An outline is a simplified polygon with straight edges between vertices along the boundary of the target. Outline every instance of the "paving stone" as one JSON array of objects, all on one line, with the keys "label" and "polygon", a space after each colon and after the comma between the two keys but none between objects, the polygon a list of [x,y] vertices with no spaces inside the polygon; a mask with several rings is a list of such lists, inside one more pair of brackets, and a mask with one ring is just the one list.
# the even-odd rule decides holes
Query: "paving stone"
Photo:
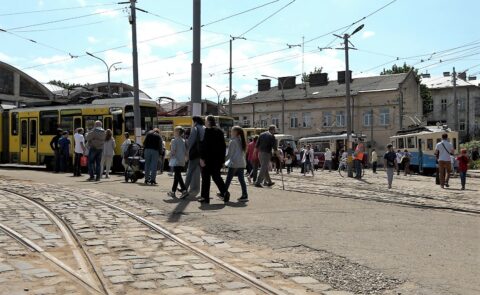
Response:
[{"label": "paving stone", "polygon": [[201,264],[193,264],[192,267],[197,270],[201,270],[212,269],[214,268],[214,265],[211,263],[203,263]]},{"label": "paving stone", "polygon": [[249,287],[248,285],[242,282],[238,282],[234,281],[236,282],[230,282],[222,284],[226,287],[226,288],[230,290],[234,290],[243,289]]},{"label": "paving stone", "polygon": [[175,295],[179,295],[194,294],[198,294],[195,290],[195,289],[187,287],[178,287],[176,288],[170,288],[162,290],[162,294]]},{"label": "paving stone", "polygon": [[296,276],[302,274],[299,271],[291,268],[277,268],[273,270],[280,272],[283,274],[283,275],[288,277],[292,276]]},{"label": "paving stone", "polygon": [[285,266],[283,264],[279,263],[262,263],[262,265],[268,268],[284,268]]},{"label": "paving stone", "polygon": [[298,277],[292,277],[291,279],[295,282],[299,284],[315,284],[319,283],[318,280],[315,279],[310,277],[300,276],[296,276]]},{"label": "paving stone", "polygon": [[55,294],[57,294],[56,288],[54,287],[42,287],[44,288],[37,289],[33,291],[33,294],[38,295]]},{"label": "paving stone", "polygon": [[121,276],[126,275],[125,271],[123,270],[114,270],[112,271],[104,271],[103,274],[104,276],[108,277]]},{"label": "paving stone", "polygon": [[221,290],[221,286],[220,286],[216,284],[205,284],[207,285],[202,285],[202,289],[206,292],[214,292],[219,293],[216,291]]},{"label": "paving stone", "polygon": [[146,281],[142,282],[135,282],[131,284],[131,286],[137,289],[155,289],[156,287],[156,286],[155,282],[151,281]]},{"label": "paving stone", "polygon": [[125,275],[127,276],[116,276],[110,277],[110,281],[114,284],[117,284],[129,282],[133,282],[134,280],[135,279],[131,276]]},{"label": "paving stone", "polygon": [[179,268],[170,266],[160,266],[155,268],[155,271],[161,273],[174,272],[178,270],[179,270]]},{"label": "paving stone", "polygon": [[[27,262],[23,261],[15,261],[11,263],[18,269],[21,270],[21,271],[31,269],[35,267],[31,264]],[[1,265],[0,267],[0,273],[1,271]]]},{"label": "paving stone", "polygon": [[187,281],[182,279],[168,279],[158,282],[162,285],[170,288],[177,287],[183,287],[188,285]]},{"label": "paving stone", "polygon": [[90,246],[95,246],[104,245],[105,243],[105,241],[101,240],[90,240],[85,242],[85,245]]},{"label": "paving stone", "polygon": [[13,267],[10,265],[2,263],[0,263],[0,273],[9,271],[13,271],[15,270],[14,267]]},{"label": "paving stone", "polygon": [[209,277],[214,275],[215,274],[211,271],[207,270],[193,270],[189,272],[190,275],[194,277]]},{"label": "paving stone", "polygon": [[227,251],[233,253],[242,253],[251,252],[245,249],[237,248],[230,248],[225,251]]},{"label": "paving stone", "polygon": [[217,282],[214,278],[210,277],[195,277],[191,278],[192,283],[195,285],[213,284]]},{"label": "paving stone", "polygon": [[227,291],[220,292],[219,295],[254,295],[256,294],[253,290],[247,289],[243,290]]},{"label": "paving stone", "polygon": [[41,272],[34,275],[35,277],[39,278],[43,278],[54,277],[58,275],[58,273],[48,271],[46,272]]},{"label": "paving stone", "polygon": [[332,287],[328,284],[324,284],[318,283],[320,284],[308,284],[304,286],[310,290],[318,292],[321,291],[326,291],[332,289]]},{"label": "paving stone", "polygon": [[163,265],[168,266],[179,266],[186,265],[189,263],[185,261],[166,261],[168,262],[164,262]]},{"label": "paving stone", "polygon": [[327,295],[354,295],[354,293],[345,291],[326,291],[322,294]]},{"label": "paving stone", "polygon": [[134,275],[148,274],[155,273],[154,269],[150,268],[143,268],[141,269],[135,269],[131,270],[131,273]]},{"label": "paving stone", "polygon": [[136,275],[136,279],[142,281],[157,280],[161,280],[165,279],[164,275],[159,273],[148,273],[146,274]]}]

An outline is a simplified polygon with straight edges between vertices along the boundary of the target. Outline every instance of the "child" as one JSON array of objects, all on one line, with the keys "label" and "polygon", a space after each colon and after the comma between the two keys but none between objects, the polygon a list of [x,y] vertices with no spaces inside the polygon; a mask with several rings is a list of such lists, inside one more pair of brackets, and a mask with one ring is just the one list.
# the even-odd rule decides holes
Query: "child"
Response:
[{"label": "child", "polygon": [[[314,165],[315,172],[316,171],[318,171],[319,167],[319,159],[316,155],[313,161]],[[325,168],[325,165],[324,166]]]},{"label": "child", "polygon": [[229,145],[227,155],[227,163],[228,171],[225,183],[227,191],[232,180],[235,175],[237,177],[241,187],[242,193],[241,197],[237,200],[240,202],[248,202],[248,197],[247,188],[244,177],[244,170],[246,166],[246,162],[245,158],[247,145],[243,129],[237,125],[232,128],[232,139]]},{"label": "child", "polygon": [[293,162],[292,158],[290,154],[287,154],[287,156],[285,162],[287,169],[287,174],[291,174],[290,173],[292,170],[292,166]]},{"label": "child", "polygon": [[174,172],[174,179],[172,189],[170,193],[169,191],[167,196],[174,197],[177,190],[178,185],[180,185],[180,190],[181,194],[180,198],[184,198],[188,195],[181,173],[185,165],[186,152],[186,148],[185,141],[182,137],[184,130],[181,126],[177,126],[174,131],[174,138],[171,142],[170,163],[170,167],[172,167]]},{"label": "child", "polygon": [[466,180],[466,176],[468,168],[469,160],[466,149],[462,149],[461,152],[461,156],[460,154],[457,158],[458,164],[458,171],[460,176],[461,182],[461,186],[462,186],[461,190],[465,190]]}]

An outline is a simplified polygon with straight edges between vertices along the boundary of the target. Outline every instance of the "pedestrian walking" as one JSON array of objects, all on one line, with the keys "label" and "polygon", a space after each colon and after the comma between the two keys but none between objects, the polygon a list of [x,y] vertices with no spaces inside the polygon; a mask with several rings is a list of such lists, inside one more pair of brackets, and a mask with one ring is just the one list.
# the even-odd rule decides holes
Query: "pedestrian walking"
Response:
[{"label": "pedestrian walking", "polygon": [[403,167],[404,171],[404,175],[406,176],[408,175],[406,174],[411,175],[410,167],[411,159],[411,155],[407,149],[405,149],[403,153],[402,160],[401,158],[401,163]]},{"label": "pedestrian walking", "polygon": [[157,184],[156,179],[158,160],[163,147],[162,140],[159,129],[155,127],[153,130],[149,131],[145,137],[143,145],[144,145],[145,172],[145,184],[150,184],[155,185]]},{"label": "pedestrian walking", "polygon": [[87,135],[87,142],[89,150],[88,156],[89,166],[89,181],[99,181],[101,176],[101,162],[105,140],[105,131],[102,127],[102,122],[97,120],[94,124],[94,129],[90,131]]},{"label": "pedestrian walking", "polygon": [[69,166],[70,160],[70,149],[71,143],[69,138],[68,137],[69,133],[66,131],[64,131],[61,138],[59,139],[58,143],[60,151],[60,155],[61,159],[60,164],[60,171],[63,172],[67,172],[68,169],[70,165]]},{"label": "pedestrian walking", "polygon": [[250,174],[248,175],[248,179],[249,183],[254,182],[256,182],[257,177],[258,173],[259,164],[258,151],[256,148],[256,144],[258,140],[259,136],[257,135],[253,138],[252,142],[249,143],[247,147],[247,158],[250,163],[252,168]]},{"label": "pedestrian walking", "polygon": [[61,172],[60,171],[61,160],[60,149],[58,143],[58,141],[62,138],[63,130],[59,128],[57,130],[57,134],[52,138],[50,142],[50,146],[53,152],[54,152],[54,156],[55,164],[54,169],[55,173]]},{"label": "pedestrian walking", "polygon": [[188,191],[188,196],[196,197],[200,191],[200,177],[201,173],[200,160],[200,147],[201,143],[204,139],[205,129],[205,124],[203,118],[196,116],[192,117],[193,126],[189,135],[187,143],[188,151],[188,160],[189,160],[185,182],[185,185]]},{"label": "pedestrian walking", "polygon": [[[165,161],[166,151],[166,146],[164,137],[162,135],[162,150],[159,156],[158,166],[159,174],[163,174]],[[185,135],[182,135],[182,139],[183,137]]]},{"label": "pedestrian walking", "polygon": [[272,150],[277,150],[277,142],[274,135],[276,127],[275,125],[271,125],[268,131],[264,132],[260,135],[256,144],[256,147],[259,151],[260,171],[255,184],[256,187],[262,187],[263,180],[267,186],[273,186],[274,184],[271,180],[269,173],[269,167],[270,161],[272,157]]},{"label": "pedestrian walking", "polygon": [[461,154],[457,157],[458,165],[458,170],[461,182],[461,190],[465,190],[467,173],[469,162],[469,160],[466,149],[461,149]]},{"label": "pedestrian walking", "polygon": [[398,167],[397,156],[393,148],[393,144],[388,144],[387,147],[387,151],[384,155],[384,165],[387,176],[388,188],[391,189],[392,187],[393,180],[395,169],[399,170],[398,169]]},{"label": "pedestrian walking", "polygon": [[81,160],[82,156],[86,153],[85,139],[83,134],[85,129],[81,128],[77,128],[77,129],[74,135],[74,160],[73,177],[77,177],[81,176]]},{"label": "pedestrian walking", "polygon": [[362,178],[363,163],[364,155],[365,150],[364,145],[361,139],[359,139],[359,141],[355,149],[354,160],[355,173],[356,172],[355,178],[360,179]]},{"label": "pedestrian walking", "polygon": [[237,200],[240,202],[248,202],[248,195],[247,188],[244,177],[244,170],[246,166],[245,156],[247,147],[244,132],[242,128],[238,126],[234,126],[232,129],[232,139],[229,145],[227,155],[226,157],[228,170],[225,185],[228,192],[233,177],[237,177],[241,187],[242,193],[241,197]]},{"label": "pedestrian walking", "polygon": [[301,170],[300,173],[303,174],[304,172],[304,166],[302,160],[303,159],[306,148],[303,144],[298,154],[298,163],[300,163]]},{"label": "pedestrian walking", "polygon": [[325,159],[323,167],[323,170],[325,170],[326,166],[328,169],[330,173],[332,169],[332,153],[330,149],[328,148],[326,148],[326,150],[324,154]]},{"label": "pedestrian walking", "polygon": [[185,160],[187,156],[187,150],[185,141],[183,137],[184,131],[183,127],[177,126],[174,130],[174,138],[171,142],[170,153],[170,166],[173,167],[174,174],[174,178],[172,188],[170,192],[168,192],[168,196],[172,197],[176,197],[176,191],[180,185],[180,198],[185,198],[188,194],[188,193],[181,174],[185,166]]},{"label": "pedestrian walking", "polygon": [[287,169],[287,174],[289,174],[292,172],[293,166],[292,168],[293,162],[293,160],[291,155],[289,154],[288,153],[285,160],[285,164]]},{"label": "pedestrian walking", "polygon": [[127,169],[127,163],[128,157],[127,152],[129,147],[132,143],[131,139],[128,137],[130,137],[128,132],[125,132],[124,134],[124,138],[125,138],[122,144],[121,145],[121,150],[122,164],[125,169]]},{"label": "pedestrian walking", "polygon": [[397,167],[397,175],[400,175],[401,163],[403,155],[404,154],[400,151],[402,150],[398,150],[396,153],[396,159],[398,164]]},{"label": "pedestrian walking", "polygon": [[449,186],[449,181],[451,170],[451,160],[450,156],[454,154],[454,149],[452,145],[448,140],[448,134],[444,133],[442,136],[442,141],[436,144],[435,153],[438,160],[439,169],[440,185],[442,189]]},{"label": "pedestrian walking", "polygon": [[306,172],[307,174],[310,170],[312,174],[312,176],[314,176],[313,161],[314,156],[314,152],[310,145],[307,145],[306,149],[303,155],[302,162],[302,163],[304,167],[304,171],[303,175],[306,176]]},{"label": "pedestrian walking", "polygon": [[101,170],[100,174],[103,178],[103,174],[105,170],[105,178],[109,179],[109,174],[112,164],[115,151],[116,144],[114,138],[113,140],[113,135],[112,130],[108,129],[105,132],[105,139],[102,156],[101,165]]},{"label": "pedestrian walking", "polygon": [[221,176],[221,170],[225,162],[226,147],[224,135],[223,131],[217,127],[214,117],[210,115],[206,117],[206,127],[203,140],[200,143],[200,162],[202,177],[201,196],[198,201],[206,204],[210,203],[210,189],[211,179],[213,180],[220,192],[221,197],[225,203],[229,202],[230,195]]},{"label": "pedestrian walking", "polygon": [[378,173],[375,171],[377,171],[378,159],[377,153],[375,149],[372,149],[371,158],[372,171],[374,174]]},{"label": "pedestrian walking", "polygon": [[[249,160],[248,159],[248,148],[245,154],[246,166],[246,175],[249,176],[251,172],[252,168],[252,166]],[[253,138],[250,138],[248,139],[247,148],[249,144],[253,142]]]}]

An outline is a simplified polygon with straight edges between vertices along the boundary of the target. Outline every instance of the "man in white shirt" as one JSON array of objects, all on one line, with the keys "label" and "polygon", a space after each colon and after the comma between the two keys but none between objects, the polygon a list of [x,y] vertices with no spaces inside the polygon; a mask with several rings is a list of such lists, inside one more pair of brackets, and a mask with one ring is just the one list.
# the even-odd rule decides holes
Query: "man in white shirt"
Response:
[{"label": "man in white shirt", "polygon": [[326,148],[326,150],[324,154],[325,160],[323,167],[323,169],[324,171],[327,166],[329,170],[329,172],[331,172],[332,164],[332,151],[331,153],[330,149]]},{"label": "man in white shirt", "polygon": [[396,159],[398,164],[397,165],[397,175],[400,175],[401,165],[401,160],[403,156],[403,152],[402,154],[401,150],[398,150],[396,154]]},{"label": "man in white shirt", "polygon": [[84,133],[84,129],[82,128],[78,128],[75,133],[74,136],[74,150],[75,154],[74,163],[73,176],[81,176],[81,168],[80,161],[85,152],[85,139],[83,133]]},{"label": "man in white shirt", "polygon": [[448,181],[449,181],[451,170],[451,157],[454,153],[454,149],[452,145],[448,140],[448,134],[446,133],[442,135],[442,141],[437,144],[435,150],[435,155],[437,156],[441,188],[449,187]]}]

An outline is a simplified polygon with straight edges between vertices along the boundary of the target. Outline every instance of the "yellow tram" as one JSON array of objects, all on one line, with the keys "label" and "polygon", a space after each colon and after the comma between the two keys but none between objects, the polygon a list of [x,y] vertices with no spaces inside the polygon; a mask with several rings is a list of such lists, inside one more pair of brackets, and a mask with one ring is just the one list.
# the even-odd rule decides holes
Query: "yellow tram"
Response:
[{"label": "yellow tram", "polygon": [[[103,122],[104,129],[112,129],[116,145],[113,169],[117,171],[121,169],[121,144],[124,140],[123,133],[128,132],[134,136],[134,126],[133,97],[120,98],[97,99],[88,104],[81,104],[23,108],[5,109],[0,110],[2,112],[0,122],[2,127],[0,133],[1,138],[0,149],[2,153],[2,162],[9,163],[35,165],[45,165],[49,168],[53,167],[54,159],[54,154],[50,146],[50,141],[56,135],[58,127],[70,133],[72,155],[74,150],[73,137],[74,130],[82,126],[86,133],[93,128],[95,121],[99,120]],[[140,98],[142,134],[158,125],[156,102],[149,99]]]}]

